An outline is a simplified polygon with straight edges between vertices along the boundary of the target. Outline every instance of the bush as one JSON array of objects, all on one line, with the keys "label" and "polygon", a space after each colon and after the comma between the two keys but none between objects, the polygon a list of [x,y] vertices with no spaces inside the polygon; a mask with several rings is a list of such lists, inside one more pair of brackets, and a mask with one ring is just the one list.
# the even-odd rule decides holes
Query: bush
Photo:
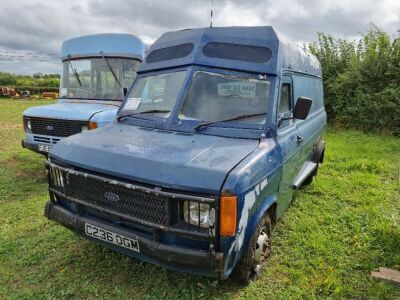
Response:
[{"label": "bush", "polygon": [[40,73],[36,73],[31,76],[27,75],[17,75],[8,73],[0,72],[0,86],[6,86],[13,87],[18,90],[28,90],[32,93],[40,93],[44,91],[53,91],[57,92],[60,84],[60,75],[56,74],[50,74],[44,75]]},{"label": "bush", "polygon": [[329,121],[335,125],[359,129],[370,132],[387,133],[400,136],[400,36],[392,37],[373,25],[369,32],[357,41],[348,41],[341,39],[337,39],[327,34],[319,33],[317,42],[306,46],[309,51],[318,57],[321,63],[324,77],[325,102]]},{"label": "bush", "polygon": [[4,86],[15,85],[16,83],[16,76],[14,75],[13,74],[0,72],[0,86]]}]

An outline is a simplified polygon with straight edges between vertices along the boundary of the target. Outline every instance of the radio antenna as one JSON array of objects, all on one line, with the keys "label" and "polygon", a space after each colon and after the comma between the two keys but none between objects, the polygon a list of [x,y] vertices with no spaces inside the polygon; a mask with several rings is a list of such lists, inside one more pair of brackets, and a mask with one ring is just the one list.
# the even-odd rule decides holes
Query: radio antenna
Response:
[{"label": "radio antenna", "polygon": [[210,28],[214,27],[212,26],[213,16],[213,12],[214,4],[213,6],[214,1],[212,0],[211,0],[211,4],[210,19]]}]

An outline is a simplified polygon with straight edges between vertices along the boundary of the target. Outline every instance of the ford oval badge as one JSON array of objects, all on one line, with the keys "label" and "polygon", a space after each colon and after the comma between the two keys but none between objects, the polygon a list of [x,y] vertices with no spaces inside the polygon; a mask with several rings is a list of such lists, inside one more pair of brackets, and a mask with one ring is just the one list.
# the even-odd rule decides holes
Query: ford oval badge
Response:
[{"label": "ford oval badge", "polygon": [[107,192],[104,194],[104,198],[109,201],[114,202],[116,202],[120,200],[119,195],[113,192]]}]

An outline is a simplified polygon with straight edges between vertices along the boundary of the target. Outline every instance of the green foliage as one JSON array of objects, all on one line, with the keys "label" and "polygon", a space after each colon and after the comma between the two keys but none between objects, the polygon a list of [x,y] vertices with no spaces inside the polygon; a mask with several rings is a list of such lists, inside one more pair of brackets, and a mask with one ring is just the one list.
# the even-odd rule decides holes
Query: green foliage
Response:
[{"label": "green foliage", "polygon": [[16,84],[16,75],[12,75],[14,74],[0,72],[0,86],[5,85],[12,85],[12,86]]},{"label": "green foliage", "polygon": [[40,73],[36,73],[31,76],[27,75],[19,75],[2,72],[0,72],[0,86],[7,86],[14,87],[18,89],[26,90],[30,90],[32,92],[40,92],[44,90],[53,91],[57,91],[60,84],[60,74],[48,74],[44,75]]},{"label": "green foliage", "polygon": [[369,32],[357,41],[348,41],[341,39],[337,39],[327,34],[319,33],[317,42],[307,46],[308,50],[320,60],[323,72],[326,108],[330,122],[339,126],[355,128],[370,132],[387,133],[400,136],[400,36],[392,37],[373,25]]}]

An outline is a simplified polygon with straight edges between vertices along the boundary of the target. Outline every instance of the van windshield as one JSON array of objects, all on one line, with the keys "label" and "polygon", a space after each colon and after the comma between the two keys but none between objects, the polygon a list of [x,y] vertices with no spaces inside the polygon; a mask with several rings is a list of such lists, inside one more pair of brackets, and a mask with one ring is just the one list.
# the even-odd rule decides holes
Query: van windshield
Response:
[{"label": "van windshield", "polygon": [[266,113],[269,94],[270,82],[266,80],[253,79],[213,73],[201,71],[197,71],[194,75],[186,100],[180,113],[179,118],[183,120],[198,120],[204,122],[213,122],[233,118],[244,115],[257,115],[253,117],[236,120],[234,121],[253,124],[261,124],[265,122],[266,115],[261,113]]},{"label": "van windshield", "polygon": [[[188,93],[178,118],[184,120],[192,120],[202,122],[228,121],[226,119],[236,118],[230,121],[252,124],[261,124],[265,123],[268,99],[270,92],[270,84],[269,80],[264,80],[213,73],[202,71],[198,71],[194,73]],[[163,74],[153,75],[138,78],[130,92],[119,115],[119,119],[127,117],[142,118],[146,115],[153,115],[162,118],[168,118],[171,114],[176,103],[180,92],[184,86],[187,70]],[[243,118],[244,114],[248,117]],[[239,115],[241,118],[236,119]]]},{"label": "van windshield", "polygon": [[186,75],[186,71],[181,71],[164,74],[161,74],[138,78],[128,96],[123,108],[123,115],[131,113],[141,113],[156,114],[157,116],[167,118],[176,102],[180,91],[182,88]]},{"label": "van windshield", "polygon": [[97,58],[91,58],[68,60],[63,61],[63,70],[60,88],[60,98],[86,99],[99,100],[123,100],[123,90],[115,78],[110,69],[111,67],[121,85],[129,89],[136,77],[136,69],[140,62],[138,60],[125,58],[107,58],[110,65],[101,57]]}]

